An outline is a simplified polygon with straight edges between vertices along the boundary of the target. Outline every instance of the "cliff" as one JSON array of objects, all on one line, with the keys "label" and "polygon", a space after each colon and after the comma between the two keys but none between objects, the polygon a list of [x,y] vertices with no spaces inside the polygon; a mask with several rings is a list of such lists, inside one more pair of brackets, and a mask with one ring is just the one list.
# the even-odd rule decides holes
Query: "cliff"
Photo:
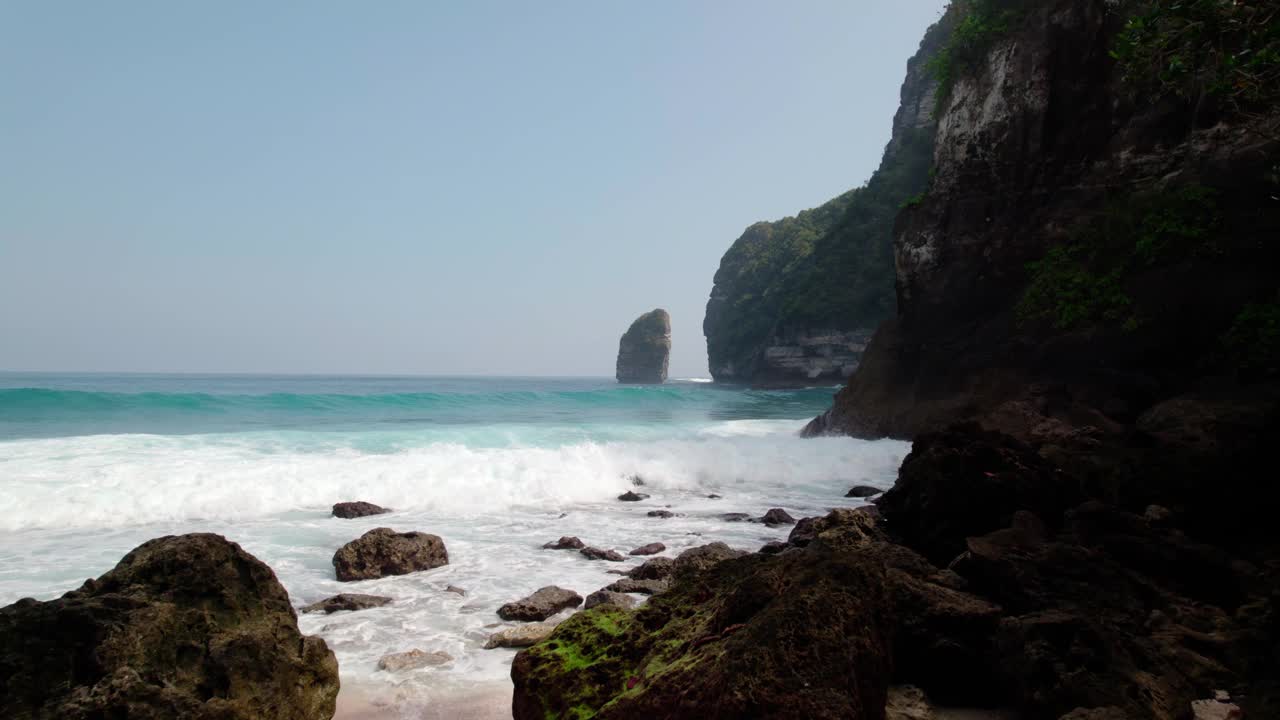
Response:
[{"label": "cliff", "polygon": [[620,339],[616,368],[616,378],[619,383],[660,384],[666,380],[671,346],[671,327],[669,314],[664,309],[656,309],[638,317]]},{"label": "cliff", "polygon": [[[1280,223],[1276,89],[1276,23],[1267,20],[1264,3],[1006,2],[972,0],[969,22],[937,68],[948,77],[935,144],[934,173],[927,192],[898,218],[894,236],[898,312],[877,331],[856,374],[809,431],[908,437],[962,418],[988,416],[987,425],[1000,426],[997,410],[1012,402],[1026,402],[1064,422],[1110,428],[1131,424],[1160,401],[1195,389],[1214,377],[1231,383],[1276,366],[1277,268],[1280,251],[1272,240]],[[1172,62],[1198,68],[1180,75],[1168,69]]]},{"label": "cliff", "polygon": [[930,29],[909,64],[891,134],[880,166],[865,186],[847,192],[820,206],[774,222],[753,223],[724,255],[715,277],[702,328],[707,339],[710,372],[717,381],[772,386],[842,382],[856,368],[870,333],[893,311],[892,226],[896,213],[926,186],[932,149],[935,81],[925,65],[946,37],[945,22]]}]

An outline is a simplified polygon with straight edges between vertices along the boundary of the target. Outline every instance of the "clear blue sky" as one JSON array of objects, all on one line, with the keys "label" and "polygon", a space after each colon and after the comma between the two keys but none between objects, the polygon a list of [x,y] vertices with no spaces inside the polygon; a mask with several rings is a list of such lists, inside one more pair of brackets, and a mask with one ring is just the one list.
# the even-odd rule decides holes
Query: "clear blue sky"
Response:
[{"label": "clear blue sky", "polygon": [[750,222],[794,214],[864,182],[883,152],[907,59],[946,1],[777,0],[484,2],[28,2],[0,2],[0,369],[50,370],[433,373],[611,375],[619,336],[637,314],[661,305],[674,316],[672,377],[707,375],[702,313],[721,254]]}]

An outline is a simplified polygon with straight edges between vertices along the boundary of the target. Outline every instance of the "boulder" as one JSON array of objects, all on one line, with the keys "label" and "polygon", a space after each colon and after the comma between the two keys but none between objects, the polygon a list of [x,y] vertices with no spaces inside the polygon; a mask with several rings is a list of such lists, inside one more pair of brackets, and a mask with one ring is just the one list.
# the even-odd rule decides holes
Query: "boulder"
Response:
[{"label": "boulder", "polygon": [[548,637],[556,627],[555,623],[529,623],[518,626],[505,628],[490,635],[484,646],[486,650],[502,647],[526,647],[539,643]]},{"label": "boulder", "polygon": [[383,606],[392,602],[392,598],[383,596],[352,593],[342,593],[300,608],[302,613],[308,613],[323,612],[327,614],[340,611],[353,611]]},{"label": "boulder", "polygon": [[622,593],[606,589],[602,589],[588,595],[584,605],[584,609],[588,609],[605,604],[611,604],[624,609],[631,609],[636,605],[637,601],[629,595]]},{"label": "boulder", "polygon": [[666,381],[671,343],[671,331],[670,316],[665,310],[656,309],[637,318],[623,335],[620,340],[616,366],[616,378],[619,383],[645,384],[660,384]]},{"label": "boulder", "polygon": [[666,550],[666,546],[662,543],[658,542],[654,542],[636,548],[630,551],[628,555],[637,556],[641,556],[654,555],[662,552]]},{"label": "boulder", "polygon": [[583,603],[583,598],[575,592],[555,586],[545,586],[523,599],[505,604],[498,609],[498,614],[503,620],[514,621],[542,621],[565,609],[577,607]]},{"label": "boulder", "polygon": [[602,560],[614,562],[620,562],[625,561],[625,557],[613,550],[606,550],[589,546],[581,549],[580,553],[590,560]]},{"label": "boulder", "polygon": [[852,498],[864,498],[873,496],[882,493],[882,489],[866,485],[858,485],[853,487],[846,493],[845,497]]},{"label": "boulder", "polygon": [[651,595],[665,591],[670,585],[669,579],[645,579],[623,578],[607,586],[605,590],[617,593],[633,593]]},{"label": "boulder", "polygon": [[675,561],[671,558],[659,557],[653,557],[627,572],[627,576],[636,579],[660,579],[668,577],[674,572]]},{"label": "boulder", "polygon": [[546,549],[562,550],[567,549],[581,549],[586,546],[580,539],[575,536],[562,536],[559,540],[546,543],[542,547]]},{"label": "boulder", "polygon": [[618,501],[631,502],[635,502],[644,500],[650,497],[648,494],[635,492],[628,490],[617,497]]},{"label": "boulder", "polygon": [[111,571],[52,601],[25,599],[0,609],[0,717],[87,720],[94,718],[190,718],[194,720],[325,720],[333,716],[339,685],[337,660],[321,638],[301,635],[289,597],[270,568],[232,542],[214,534],[195,534],[152,539],[130,552]]},{"label": "boulder", "polygon": [[784,510],[779,508],[774,508],[767,511],[760,521],[767,525],[773,526],[780,525],[788,525],[795,524],[796,520]]},{"label": "boulder", "polygon": [[653,517],[667,519],[676,516],[673,512],[666,510],[652,510],[647,513],[647,517]]},{"label": "boulder", "polygon": [[787,549],[790,545],[787,543],[779,541],[770,541],[761,547],[758,552],[765,554],[777,554]]},{"label": "boulder", "polygon": [[414,649],[409,651],[384,655],[379,660],[377,665],[378,669],[390,672],[396,672],[446,664],[455,660],[452,656],[444,652],[428,652],[418,649]]},{"label": "boulder", "polygon": [[332,516],[345,519],[351,519],[374,515],[382,514],[390,512],[390,510],[371,503],[360,501],[342,502],[333,505]]},{"label": "boulder", "polygon": [[731,548],[722,542],[714,542],[709,544],[688,549],[679,554],[672,565],[674,573],[689,572],[701,572],[707,570],[724,561],[748,555],[746,551]]},{"label": "boulder", "polygon": [[336,551],[332,561],[338,581],[352,581],[378,578],[390,575],[401,575],[434,568],[448,564],[448,555],[442,539],[435,535],[419,532],[399,533],[389,528],[374,528]]}]

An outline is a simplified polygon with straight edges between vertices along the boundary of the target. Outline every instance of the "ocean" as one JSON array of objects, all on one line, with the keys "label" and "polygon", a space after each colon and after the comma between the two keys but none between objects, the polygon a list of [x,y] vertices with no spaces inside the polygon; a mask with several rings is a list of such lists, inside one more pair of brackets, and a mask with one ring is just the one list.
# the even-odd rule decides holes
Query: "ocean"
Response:
[{"label": "ocean", "polygon": [[[589,561],[574,552],[541,550],[541,544],[567,534],[623,553],[652,541],[665,543],[667,556],[716,539],[747,550],[786,536],[790,528],[721,520],[725,512],[758,515],[779,506],[797,518],[863,502],[843,497],[853,483],[890,487],[908,443],[837,438],[802,440],[797,434],[806,421],[828,407],[834,388],[763,391],[715,385],[703,379],[673,380],[662,386],[621,386],[605,378],[370,377],[0,373],[0,606],[24,597],[53,598],[112,568],[126,552],[149,538],[188,532],[218,532],[272,566],[297,607],[343,591],[391,595],[392,605],[358,612],[299,616],[302,632],[322,635],[338,655],[344,690],[386,706],[421,706],[469,693],[506,691],[513,650],[482,650],[483,641],[500,625],[496,607],[551,583],[587,594],[617,579],[605,571],[637,564]],[[341,584],[333,577],[332,554],[344,543],[378,526],[435,533],[445,540],[451,564],[429,572]],[[375,669],[379,656],[415,648],[450,653],[454,662],[398,675]],[[390,514],[349,521],[329,516],[333,502],[361,499],[394,509]],[[636,474],[652,498],[638,503],[618,502]],[[666,520],[646,516],[659,507],[680,515]],[[465,597],[443,591],[450,584],[466,589]]]}]

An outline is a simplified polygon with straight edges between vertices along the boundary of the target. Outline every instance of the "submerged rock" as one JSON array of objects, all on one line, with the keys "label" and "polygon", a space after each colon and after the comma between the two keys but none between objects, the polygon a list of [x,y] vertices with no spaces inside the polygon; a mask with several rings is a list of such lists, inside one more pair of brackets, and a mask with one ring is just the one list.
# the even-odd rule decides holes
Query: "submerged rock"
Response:
[{"label": "submerged rock", "polygon": [[460,587],[452,585],[448,585],[445,589],[445,592],[452,593],[461,596],[465,597],[467,593],[466,590]]},{"label": "submerged rock", "polygon": [[392,598],[383,596],[352,593],[342,593],[300,608],[302,613],[308,613],[323,612],[327,614],[340,611],[353,611],[383,606],[392,602]]},{"label": "submerged rock", "polygon": [[583,609],[588,609],[605,604],[610,604],[625,609],[632,609],[638,602],[629,595],[619,592],[610,590],[606,588],[592,593],[587,596]]},{"label": "submerged rock", "polygon": [[630,551],[628,555],[637,556],[655,555],[666,550],[666,546],[662,543],[658,542],[654,542],[636,548]]},{"label": "submerged rock", "polygon": [[732,513],[725,513],[720,515],[720,519],[729,522],[744,522],[749,521],[752,519],[749,513],[734,512]]},{"label": "submerged rock", "polygon": [[671,518],[675,516],[673,512],[666,510],[652,510],[647,513],[647,517],[653,517],[667,519]]},{"label": "submerged rock", "polygon": [[332,516],[345,519],[351,519],[375,515],[388,513],[390,510],[371,503],[360,501],[342,502],[333,505]]},{"label": "submerged rock", "polygon": [[414,649],[409,651],[384,655],[378,660],[377,669],[392,672],[396,672],[446,664],[455,659],[447,653],[438,651],[434,652],[428,652],[418,649]]},{"label": "submerged rock", "polygon": [[562,536],[559,540],[547,543],[543,545],[543,549],[552,549],[556,550],[573,549],[581,549],[586,546],[580,539],[575,536]]},{"label": "submerged rock", "polygon": [[485,649],[492,649],[502,647],[525,647],[533,645],[547,638],[556,627],[555,623],[536,622],[513,627],[506,628],[491,634],[484,645]]},{"label": "submerged rock", "polygon": [[513,621],[542,621],[565,609],[577,607],[583,603],[583,598],[576,592],[555,586],[546,586],[520,600],[505,604],[496,612],[504,620]]},{"label": "submerged rock", "polygon": [[621,494],[616,498],[620,501],[629,502],[641,501],[651,497],[647,494],[634,492],[629,490]]},{"label": "submerged rock", "polygon": [[671,331],[670,316],[665,310],[656,309],[637,318],[620,340],[616,366],[616,378],[619,383],[660,384],[666,380],[671,342]]},{"label": "submerged rock", "polygon": [[0,610],[0,718],[191,718],[197,720],[318,720],[332,718],[339,685],[337,660],[321,638],[301,635],[289,597],[271,569],[235,544],[213,533],[154,538],[131,551],[109,573],[47,603],[26,598]]},{"label": "submerged rock", "polygon": [[606,550],[589,546],[581,549],[580,553],[590,560],[602,560],[614,562],[624,562],[626,558],[619,553],[613,550]]},{"label": "submerged rock", "polygon": [[390,575],[403,575],[413,572],[431,569],[448,564],[448,555],[442,539],[435,535],[419,532],[400,533],[385,527],[371,530],[360,537],[346,544],[335,553],[332,561],[338,581],[352,581],[378,578]]}]

